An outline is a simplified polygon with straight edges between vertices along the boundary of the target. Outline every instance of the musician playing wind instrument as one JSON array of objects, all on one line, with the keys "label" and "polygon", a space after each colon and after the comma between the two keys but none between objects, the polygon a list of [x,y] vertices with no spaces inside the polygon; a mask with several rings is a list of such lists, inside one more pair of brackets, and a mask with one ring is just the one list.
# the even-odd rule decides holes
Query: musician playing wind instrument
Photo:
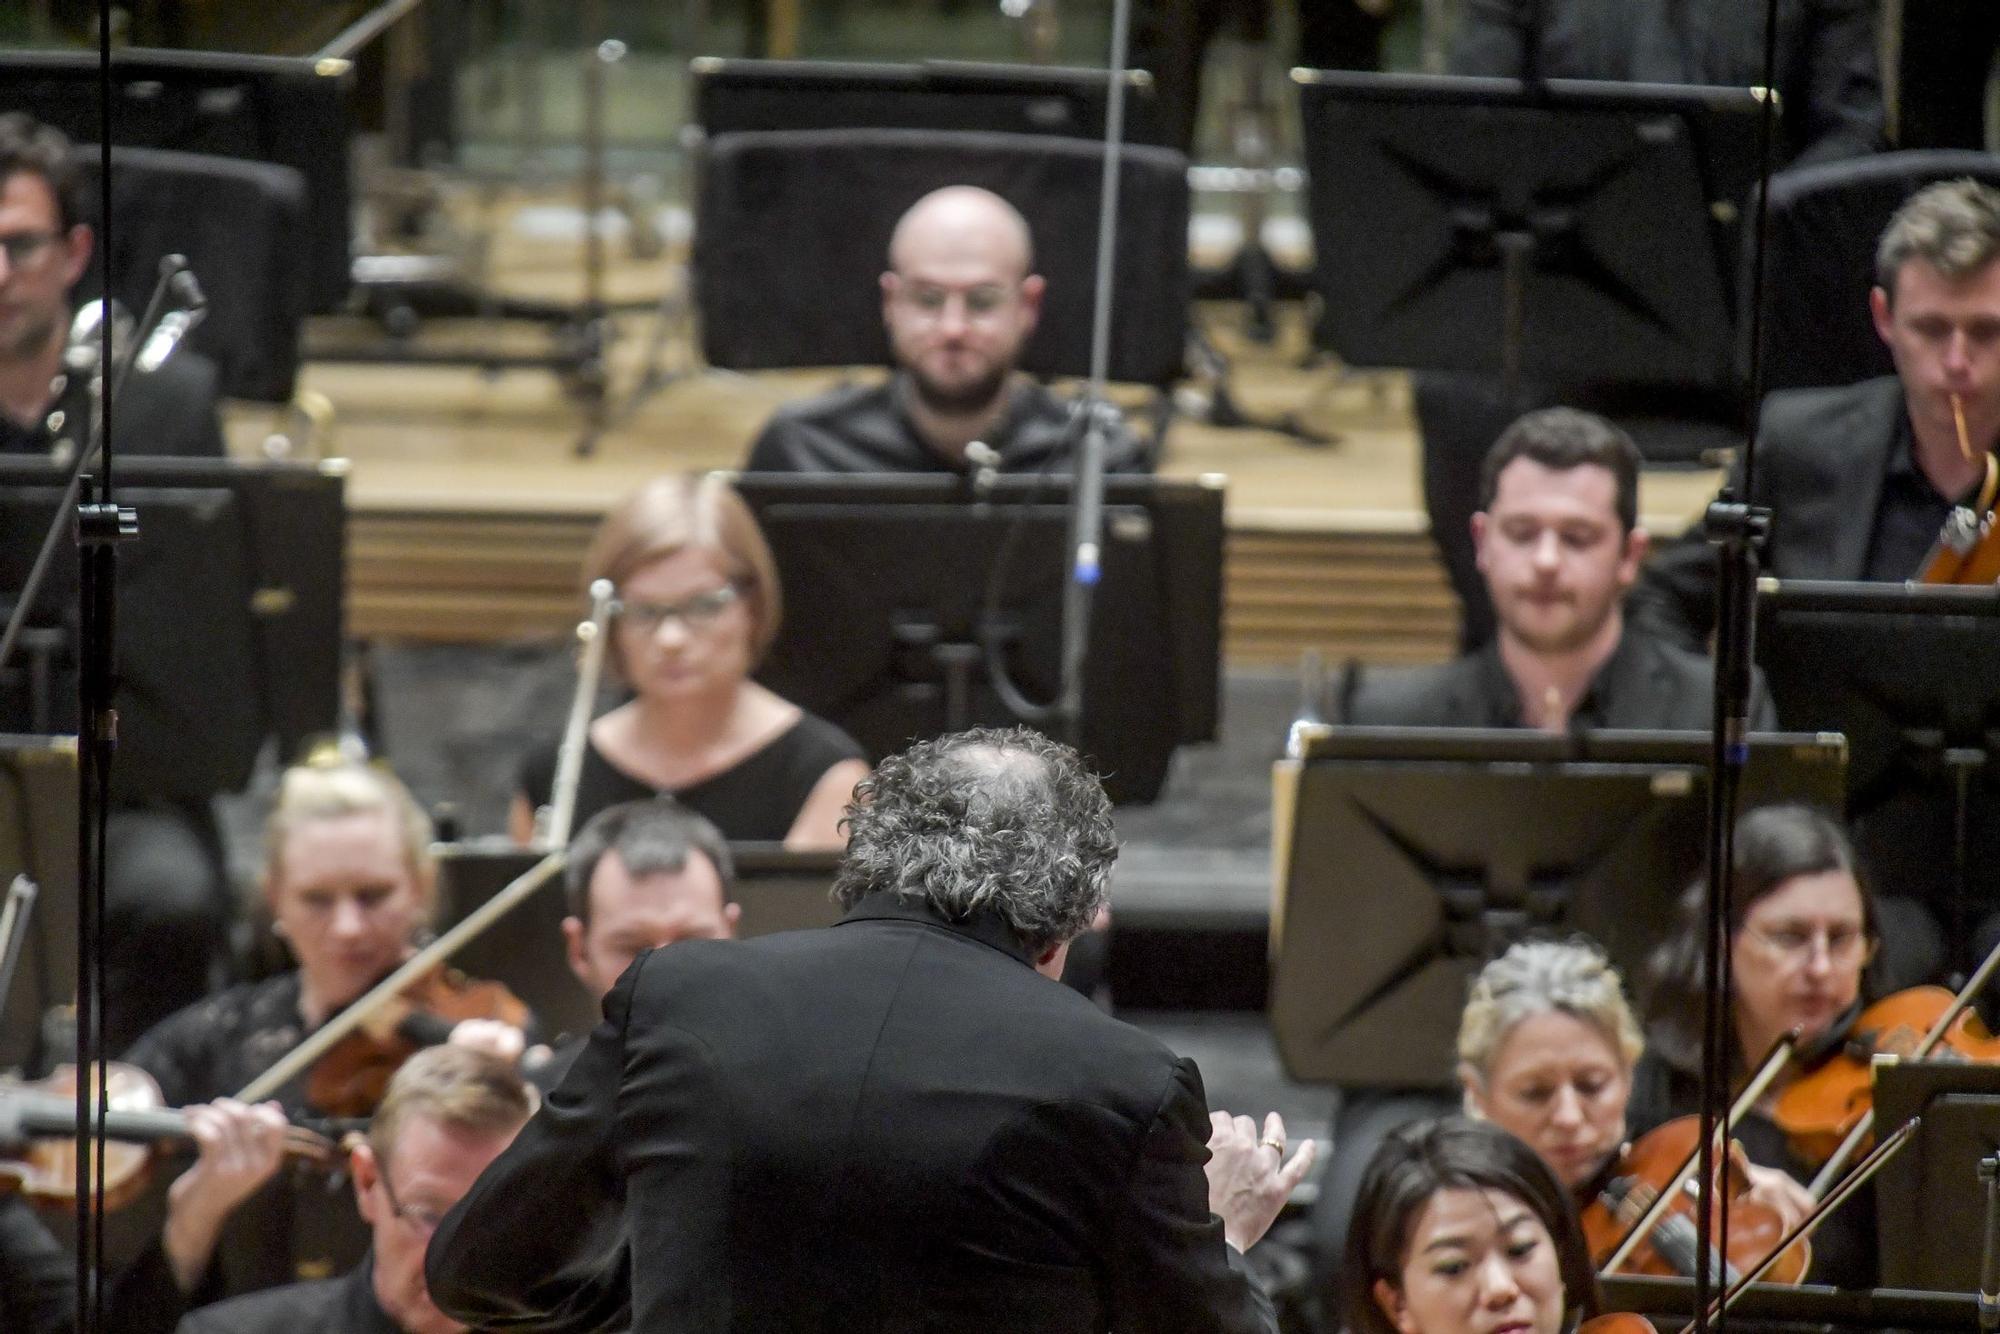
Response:
[{"label": "musician playing wind instrument", "polygon": [[[1879,240],[1870,306],[1876,330],[1891,353],[1897,373],[1849,386],[1782,391],[1769,396],[1762,407],[1753,503],[1773,507],[1773,524],[1762,567],[1779,578],[1900,581],[1917,576],[1954,507],[1979,505],[2000,427],[2000,190],[1973,180],[1934,184],[1912,196],[1895,214]],[[1714,628],[1714,551],[1697,531],[1650,562],[1632,596],[1633,619],[1700,644]]]},{"label": "musician playing wind instrument", "polygon": [[[298,962],[295,969],[226,990],[161,1021],[124,1056],[158,1080],[167,1105],[186,1108],[199,1156],[172,1185],[159,1247],[126,1275],[116,1291],[122,1329],[170,1329],[181,1308],[301,1277],[292,1244],[291,1214],[283,1185],[265,1190],[281,1170],[287,1112],[313,1108],[308,1076],[288,1078],[265,1100],[238,1100],[241,1094],[304,1040],[408,958],[432,911],[434,883],[430,821],[395,776],[373,766],[337,760],[298,765],[285,773],[267,828],[262,893],[275,932]],[[519,1028],[491,1019],[468,1019],[447,1030],[449,1040],[515,1061],[526,1043]]]},{"label": "musician playing wind instrument", "polygon": [[[1892,354],[1897,373],[1849,386],[1773,393],[1763,405],[1751,503],[1772,507],[1772,522],[1761,568],[1782,579],[1893,581],[1914,579],[1932,563],[1947,524],[1979,530],[2000,494],[2000,469],[1993,452],[2000,435],[2000,190],[1973,180],[1937,183],[1915,194],[1895,213],[1878,242],[1871,308],[1877,332]],[[1925,905],[1939,923],[1987,920],[1945,946],[1982,955],[2000,929],[2000,902],[1983,893],[1961,903],[1948,858],[1934,851],[1951,845],[1950,805],[1928,802],[1915,784],[1886,785],[1853,813],[1856,841],[1886,890]],[[1631,622],[1702,644],[1714,627],[1714,549],[1695,526],[1696,530],[1648,563],[1628,603]],[[1975,821],[1973,863],[1993,854],[1993,843]]]},{"label": "musician playing wind instrument", "polygon": [[[859,746],[840,729],[774,694],[749,678],[777,634],[783,604],[775,563],[754,517],[740,496],[718,475],[657,478],[624,500],[601,523],[585,559],[584,586],[606,579],[614,587],[609,662],[633,696],[590,724],[576,792],[574,827],[615,803],[666,794],[714,824],[732,841],[782,842],[794,848],[841,847],[840,817],[857,781],[868,772]],[[548,804],[557,769],[557,746],[550,744],[529,753],[509,821],[517,841],[532,841],[536,808]]]}]

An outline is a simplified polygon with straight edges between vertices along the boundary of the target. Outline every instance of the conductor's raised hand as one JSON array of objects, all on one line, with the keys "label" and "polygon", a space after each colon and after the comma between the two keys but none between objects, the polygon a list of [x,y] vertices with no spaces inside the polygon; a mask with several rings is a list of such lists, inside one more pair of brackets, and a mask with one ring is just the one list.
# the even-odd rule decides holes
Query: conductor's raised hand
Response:
[{"label": "conductor's raised hand", "polygon": [[1286,1158],[1287,1142],[1283,1120],[1275,1111],[1267,1115],[1261,1136],[1253,1119],[1219,1111],[1211,1113],[1210,1159],[1206,1167],[1211,1211],[1223,1221],[1225,1240],[1239,1251],[1247,1251],[1269,1228],[1298,1184],[1306,1177],[1316,1158],[1316,1144],[1308,1139]]}]

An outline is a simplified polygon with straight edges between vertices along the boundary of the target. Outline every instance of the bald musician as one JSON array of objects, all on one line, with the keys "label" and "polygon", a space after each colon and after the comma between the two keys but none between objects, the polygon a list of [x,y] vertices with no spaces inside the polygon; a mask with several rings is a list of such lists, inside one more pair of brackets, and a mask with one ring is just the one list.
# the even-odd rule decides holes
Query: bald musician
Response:
[{"label": "bald musician", "polygon": [[[887,269],[880,277],[883,315],[896,369],[884,384],[844,388],[780,410],[764,428],[743,465],[746,472],[962,472],[978,463],[977,442],[998,455],[991,466],[1002,473],[1065,469],[1082,427],[1074,405],[1059,399],[1017,369],[1023,348],[1038,323],[1046,282],[1034,269],[1028,223],[1011,204],[986,189],[951,185],[924,196],[903,215],[892,234]],[[1144,473],[1151,468],[1138,441],[1120,423],[1107,440],[1105,466],[1109,472]]]}]

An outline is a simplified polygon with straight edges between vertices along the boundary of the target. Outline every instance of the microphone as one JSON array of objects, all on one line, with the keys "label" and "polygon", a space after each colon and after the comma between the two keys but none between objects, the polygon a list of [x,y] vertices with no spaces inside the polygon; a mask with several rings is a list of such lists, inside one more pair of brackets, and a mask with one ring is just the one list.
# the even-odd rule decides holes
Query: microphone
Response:
[{"label": "microphone", "polygon": [[62,359],[65,373],[75,376],[86,376],[96,371],[103,351],[103,330],[108,316],[111,328],[112,360],[116,362],[133,335],[133,322],[129,313],[115,300],[98,299],[85,304],[76,311],[69,330]]},{"label": "microphone", "polygon": [[[154,373],[169,359],[185,336],[205,318],[208,303],[192,271],[184,266],[172,271],[168,281],[168,298],[173,303],[141,348],[133,367],[141,373]],[[169,256],[167,262],[178,260],[179,256]]]},{"label": "microphone", "polygon": [[999,452],[982,441],[968,442],[965,452],[967,460],[972,465],[971,486],[976,497],[984,498],[992,489],[1001,460]]}]

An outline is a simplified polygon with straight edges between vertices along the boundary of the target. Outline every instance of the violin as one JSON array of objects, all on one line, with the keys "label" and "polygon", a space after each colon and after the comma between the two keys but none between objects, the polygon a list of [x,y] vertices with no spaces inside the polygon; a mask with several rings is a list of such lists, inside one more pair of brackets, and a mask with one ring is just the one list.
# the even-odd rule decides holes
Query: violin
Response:
[{"label": "violin", "polygon": [[[235,1096],[242,1102],[262,1101],[291,1083],[347,1037],[367,1027],[383,1014],[406,1018],[411,1002],[406,993],[423,986],[427,977],[440,969],[441,963],[562,871],[567,853],[554,850],[456,925],[418,952],[257,1077]],[[528,1010],[503,985],[489,984],[521,1007],[516,1011],[498,1001],[495,992],[480,993],[494,1008],[494,1012],[464,1015],[468,1018],[503,1018],[516,1013],[524,1023]]]},{"label": "violin", "polygon": [[1611,1312],[1594,1317],[1581,1323],[1575,1334],[1657,1334],[1656,1326],[1644,1316],[1626,1312]]},{"label": "violin", "polygon": [[[1710,1303],[1706,1319],[1712,1322],[1734,1305],[1754,1284],[1766,1279],[1784,1254],[1803,1244],[1826,1218],[1871,1179],[1912,1137],[1919,1123],[1913,1118],[1883,1140],[1855,1170],[1815,1204],[1814,1209],[1784,1234],[1767,1258],[1726,1284],[1722,1293]],[[1576,1334],[1654,1334],[1653,1321],[1629,1312],[1606,1313],[1581,1323]],[[1690,1320],[1679,1334],[1691,1334],[1698,1322]]]},{"label": "violin", "polygon": [[[1610,1272],[1609,1262],[1665,1189],[1674,1195],[1648,1233],[1616,1267],[1622,1272],[1693,1277],[1699,1260],[1697,1212],[1703,1192],[1687,1181],[1684,1169],[1697,1152],[1700,1139],[1699,1118],[1688,1116],[1666,1122],[1623,1149],[1603,1191],[1579,1212],[1593,1262]],[[1749,1165],[1740,1144],[1732,1140],[1721,1164],[1722,1189],[1711,1193],[1711,1235],[1722,1236],[1726,1214],[1727,1254],[1709,1270],[1729,1281],[1765,1260],[1786,1233],[1783,1219],[1773,1207],[1750,1197]],[[1802,1243],[1788,1250],[1771,1269],[1770,1281],[1794,1285],[1802,1282],[1810,1261],[1810,1246]]]},{"label": "violin", "polygon": [[[501,983],[470,983],[443,963],[562,872],[587,730],[612,609],[614,588],[602,579],[591,586],[592,616],[576,628],[584,652],[552,798],[555,809],[540,861],[406,961],[272,1065],[235,1096],[250,1103],[270,1097],[312,1068],[308,1097],[313,1106],[330,1116],[370,1115],[395,1069],[419,1047],[443,1041],[453,1024],[474,1018],[497,1019],[522,1028],[528,1017],[527,1007]],[[335,1057],[322,1073],[318,1064],[330,1055]],[[352,1036],[364,1041],[347,1046]]]},{"label": "violin", "polygon": [[527,1006],[503,983],[474,980],[455,970],[440,965],[425,973],[370,1014],[368,1019],[327,1048],[312,1065],[307,1088],[307,1104],[324,1115],[337,1118],[369,1117],[381,1100],[394,1073],[417,1050],[447,1041],[455,1024],[472,1019],[496,1020],[523,1029],[530,1018]]},{"label": "violin", "polygon": [[[41,1081],[0,1083],[0,1192],[17,1193],[39,1203],[74,1208],[77,1201],[77,1070],[66,1064]],[[105,1137],[103,1199],[108,1210],[121,1208],[144,1193],[158,1145],[193,1143],[185,1113],[165,1107],[160,1086],[141,1068],[113,1061],[105,1066],[107,1110],[101,1119]],[[328,1137],[296,1123],[285,1130],[286,1155],[323,1165],[334,1159],[337,1148]]]},{"label": "violin", "polygon": [[1801,1160],[1814,1164],[1827,1163],[1872,1111],[1873,1064],[1876,1057],[1984,1062],[2000,1061],[2000,1043],[1958,997],[1938,986],[1918,986],[1882,999],[1862,1010],[1829,1058],[1797,1079],[1778,1097],[1773,1114]]}]

